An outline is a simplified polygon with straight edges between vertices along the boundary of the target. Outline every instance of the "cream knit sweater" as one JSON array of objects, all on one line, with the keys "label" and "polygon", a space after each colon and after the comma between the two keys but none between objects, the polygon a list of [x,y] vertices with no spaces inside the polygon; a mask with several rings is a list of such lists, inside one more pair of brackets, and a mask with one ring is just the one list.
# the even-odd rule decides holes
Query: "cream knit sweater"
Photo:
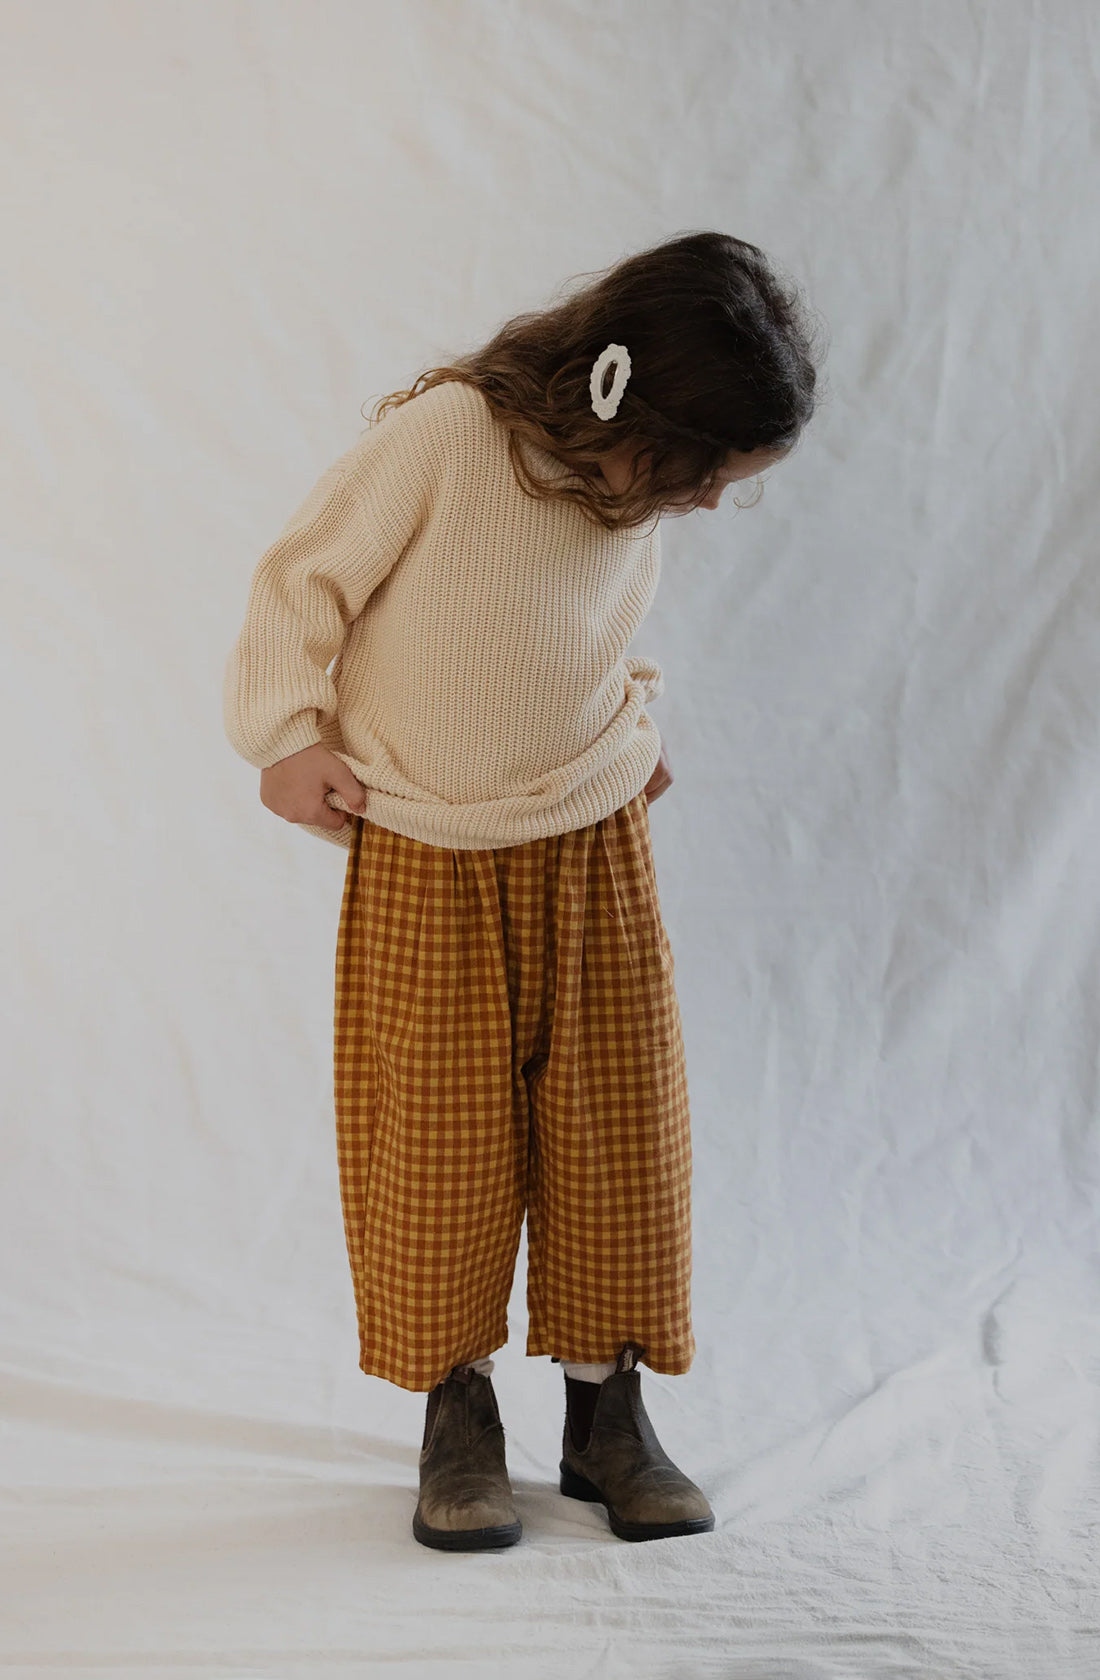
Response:
[{"label": "cream knit sweater", "polygon": [[[523,491],[510,465],[507,428],[477,387],[455,380],[432,387],[390,411],[322,475],[255,568],[243,627],[224,671],[224,721],[229,741],[243,759],[260,769],[319,741],[339,756],[366,789],[366,818],[411,839],[449,848],[503,847],[589,825],[612,813],[643,790],[659,759],[660,737],[644,706],[665,688],[659,666],[624,651],[652,605],[660,572],[659,529],[610,532],[591,524],[570,502],[537,500]],[[349,847],[354,829],[347,821],[339,830],[299,823],[310,834]],[[547,476],[569,477],[565,463],[537,448],[530,453]],[[327,802],[346,812],[343,797],[330,791]]]}]

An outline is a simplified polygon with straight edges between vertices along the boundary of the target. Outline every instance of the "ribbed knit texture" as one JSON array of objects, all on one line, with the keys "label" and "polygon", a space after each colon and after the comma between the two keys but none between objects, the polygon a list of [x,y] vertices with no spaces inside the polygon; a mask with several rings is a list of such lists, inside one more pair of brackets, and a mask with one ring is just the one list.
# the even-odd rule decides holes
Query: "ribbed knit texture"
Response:
[{"label": "ribbed knit texture", "polygon": [[[533,498],[521,488],[509,460],[507,428],[477,387],[451,380],[391,410],[322,475],[255,568],[243,627],[225,669],[224,716],[228,740],[244,760],[261,769],[318,741],[337,754],[367,788],[366,818],[406,837],[453,849],[509,846],[599,822],[644,789],[659,759],[660,735],[644,707],[665,688],[656,663],[624,652],[652,605],[660,573],[660,528],[613,532],[596,527],[571,502]],[[568,478],[570,470],[555,457],[525,444],[540,473]],[[348,847],[353,825],[336,829],[298,824],[312,835]],[[330,792],[329,804],[347,811],[344,799]]]}]

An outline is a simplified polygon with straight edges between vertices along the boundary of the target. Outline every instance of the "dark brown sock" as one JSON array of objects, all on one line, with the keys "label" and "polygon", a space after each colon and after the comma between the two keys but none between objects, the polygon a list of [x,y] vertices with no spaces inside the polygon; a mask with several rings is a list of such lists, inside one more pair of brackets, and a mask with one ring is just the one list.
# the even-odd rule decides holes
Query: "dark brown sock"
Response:
[{"label": "dark brown sock", "polygon": [[582,1451],[588,1446],[594,1415],[601,1384],[567,1376],[565,1378],[568,1426],[571,1438],[578,1451]]}]

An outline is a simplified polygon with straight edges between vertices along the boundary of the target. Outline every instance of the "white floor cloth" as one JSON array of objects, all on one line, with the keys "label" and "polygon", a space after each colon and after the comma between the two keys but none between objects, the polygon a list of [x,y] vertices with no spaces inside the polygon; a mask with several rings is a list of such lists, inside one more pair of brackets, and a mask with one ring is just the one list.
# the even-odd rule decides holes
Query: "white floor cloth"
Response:
[{"label": "white floor cloth", "polygon": [[[7,4],[0,115],[9,220],[3,296],[6,772],[0,1346],[3,1463],[0,1680],[347,1680],[362,1675],[769,1680],[1094,1680],[1100,1675],[1098,1138],[1098,315],[1097,22],[1085,0],[1029,4],[531,3],[13,3]],[[321,469],[355,440],[373,400],[623,253],[699,226],[751,238],[807,288],[831,335],[821,415],[757,506],[666,522],[661,594],[634,647],[663,663],[667,692],[654,707],[676,780],[652,811],[656,863],[684,1017],[695,1123],[695,1366],[680,1379],[642,1373],[657,1431],[716,1507],[713,1535],[631,1546],[555,1488],[564,1390],[559,1367],[525,1358],[522,1248],[508,1342],[493,1370],[526,1538],[503,1555],[437,1556],[410,1536],[424,1400],[358,1373],[331,1132],[331,983],[343,856],[271,816],[221,735],[220,678],[255,562]]]}]

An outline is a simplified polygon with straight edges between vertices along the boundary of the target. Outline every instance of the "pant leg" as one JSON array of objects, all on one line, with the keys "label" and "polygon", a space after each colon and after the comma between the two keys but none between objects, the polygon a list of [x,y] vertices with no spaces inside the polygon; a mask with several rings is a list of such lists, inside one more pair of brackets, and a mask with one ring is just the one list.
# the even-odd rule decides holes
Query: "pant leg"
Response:
[{"label": "pant leg", "polygon": [[515,1064],[527,1058],[513,1023],[531,1015],[521,967],[509,960],[499,884],[508,877],[508,859],[499,852],[431,847],[358,817],[348,860],[337,943],[334,1065],[338,1158],[345,1231],[356,1301],[362,1370],[414,1391],[428,1391],[456,1364],[487,1357],[507,1341],[507,1309],[525,1204],[529,1114],[525,1087]]},{"label": "pant leg", "polygon": [[547,982],[552,1008],[547,1060],[531,1087],[532,1120],[528,1172],[528,1355],[551,1354],[574,1364],[613,1361],[626,1340],[645,1346],[644,1362],[657,1372],[676,1375],[689,1370],[695,1350],[690,1314],[692,1157],[686,1069],[671,947],[662,921],[650,840],[648,803],[643,793],[600,823],[559,836],[549,923],[551,938]]}]

